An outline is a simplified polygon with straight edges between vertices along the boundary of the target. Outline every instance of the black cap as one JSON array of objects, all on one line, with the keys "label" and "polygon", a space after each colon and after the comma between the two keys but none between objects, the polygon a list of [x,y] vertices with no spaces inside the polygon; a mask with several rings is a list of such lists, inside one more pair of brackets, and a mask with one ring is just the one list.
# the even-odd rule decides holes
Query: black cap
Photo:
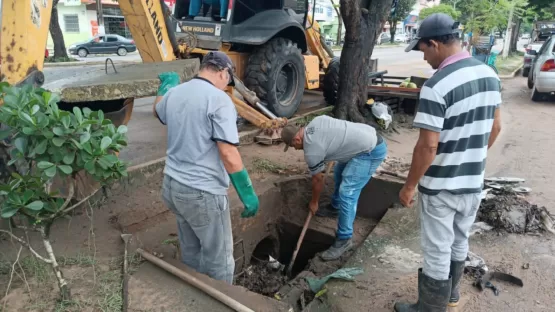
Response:
[{"label": "black cap", "polygon": [[227,69],[229,70],[230,77],[230,81],[229,86],[233,86],[235,85],[233,77],[234,69],[233,63],[227,54],[220,51],[211,51],[204,56],[202,60],[203,64],[209,63],[218,67],[222,70]]},{"label": "black cap", "polygon": [[418,43],[421,39],[425,39],[430,38],[452,34],[457,34],[458,32],[459,22],[455,22],[452,17],[446,14],[442,13],[434,13],[423,20],[419,26],[417,34],[415,38],[413,38],[405,50],[406,52],[415,51],[419,51]]}]

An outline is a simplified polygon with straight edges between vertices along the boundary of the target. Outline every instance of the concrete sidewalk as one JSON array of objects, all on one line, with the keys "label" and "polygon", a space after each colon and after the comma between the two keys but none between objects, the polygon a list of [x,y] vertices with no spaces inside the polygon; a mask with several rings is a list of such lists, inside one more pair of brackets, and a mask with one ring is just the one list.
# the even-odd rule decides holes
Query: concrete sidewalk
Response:
[{"label": "concrete sidewalk", "polygon": [[[419,210],[415,208],[410,209],[401,207],[399,208],[390,208],[378,225],[343,267],[361,267],[365,273],[356,277],[356,281],[352,283],[334,280],[328,283],[328,298],[327,302],[331,311],[340,312],[363,311],[393,311],[393,306],[396,301],[417,301],[417,271],[422,265],[422,257],[420,253],[420,229]],[[458,310],[449,308],[449,312],[462,311],[468,296],[466,294],[471,286],[463,281],[461,301]]]}]

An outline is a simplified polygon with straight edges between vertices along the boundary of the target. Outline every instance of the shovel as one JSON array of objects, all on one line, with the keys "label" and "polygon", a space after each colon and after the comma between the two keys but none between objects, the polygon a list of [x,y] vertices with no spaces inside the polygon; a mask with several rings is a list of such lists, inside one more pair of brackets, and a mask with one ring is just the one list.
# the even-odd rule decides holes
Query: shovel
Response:
[{"label": "shovel", "polygon": [[[293,266],[301,245],[302,245],[303,240],[311,220],[312,216],[312,212],[310,211],[309,211],[303,227],[295,249],[291,260],[287,268],[286,275],[290,277],[291,275]],[[324,181],[324,186],[323,191],[325,190],[326,182],[330,171],[334,163],[333,161],[328,164],[328,165],[326,169]]]}]

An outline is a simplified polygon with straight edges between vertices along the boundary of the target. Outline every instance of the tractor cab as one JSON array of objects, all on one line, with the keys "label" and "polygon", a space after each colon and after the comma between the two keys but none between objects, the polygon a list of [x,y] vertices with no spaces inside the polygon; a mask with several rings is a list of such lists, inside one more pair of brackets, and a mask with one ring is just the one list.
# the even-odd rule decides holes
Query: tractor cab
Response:
[{"label": "tractor cab", "polygon": [[174,15],[175,19],[176,39],[181,40],[191,48],[211,50],[220,50],[223,44],[231,44],[232,50],[243,51],[249,47],[262,45],[272,38],[278,36],[285,36],[291,38],[305,52],[307,48],[303,26],[306,22],[309,0],[177,0]]}]

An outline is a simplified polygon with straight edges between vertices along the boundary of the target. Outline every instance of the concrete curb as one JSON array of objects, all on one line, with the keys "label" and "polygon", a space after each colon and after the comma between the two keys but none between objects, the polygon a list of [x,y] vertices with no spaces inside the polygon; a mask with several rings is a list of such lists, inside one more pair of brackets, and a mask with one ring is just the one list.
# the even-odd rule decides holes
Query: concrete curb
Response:
[{"label": "concrete curb", "polygon": [[522,64],[510,74],[508,75],[500,75],[499,78],[502,79],[511,79],[515,77],[519,71],[523,68],[523,64]]},{"label": "concrete curb", "polygon": [[[67,62],[49,63],[45,62],[43,66],[47,68],[50,67],[68,67],[86,65],[104,65],[106,61],[107,60],[102,60],[104,61],[93,61],[89,62],[85,61]],[[115,66],[116,65],[125,64],[133,64],[142,63],[142,60],[137,60],[135,61],[114,61]]]}]

